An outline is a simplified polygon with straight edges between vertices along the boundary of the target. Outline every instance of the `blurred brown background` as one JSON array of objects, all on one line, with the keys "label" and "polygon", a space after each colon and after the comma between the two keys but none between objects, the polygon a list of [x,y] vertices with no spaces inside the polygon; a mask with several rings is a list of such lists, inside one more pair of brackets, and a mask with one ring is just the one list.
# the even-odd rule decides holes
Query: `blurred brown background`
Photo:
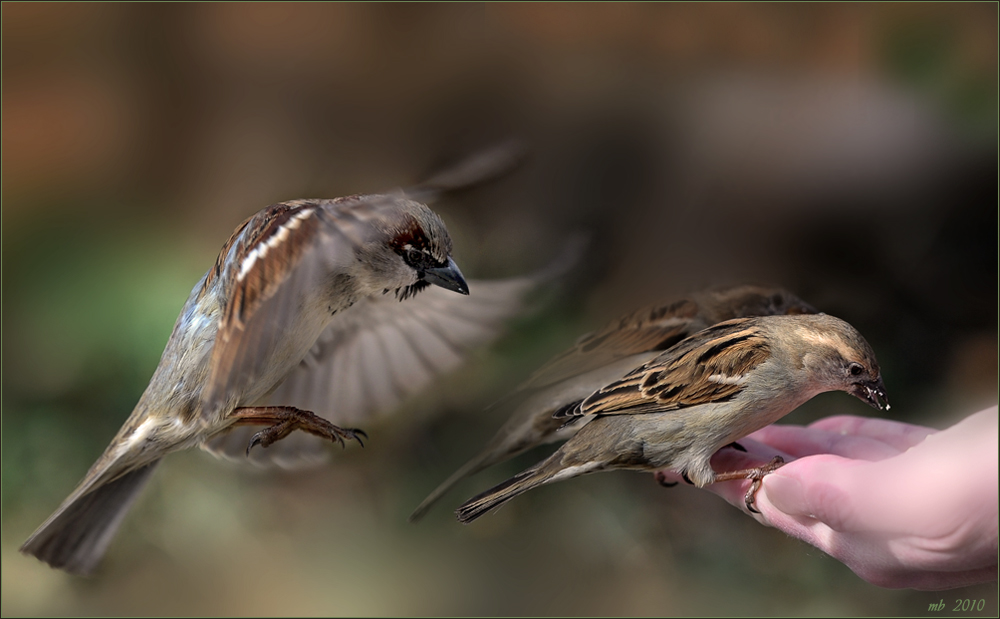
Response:
[{"label": "blurred brown background", "polygon": [[[889,591],[870,586],[825,554],[755,523],[713,496],[688,488],[662,490],[649,475],[621,472],[586,477],[534,491],[469,527],[455,524],[450,508],[541,457],[537,451],[465,482],[418,526],[404,518],[426,493],[481,446],[503,419],[482,409],[582,332],[622,312],[709,285],[750,281],[779,284],[860,328],[879,355],[895,418],[941,428],[997,400],[997,4],[730,5],[6,4],[2,5],[3,152],[2,615],[450,615],[454,614],[563,615],[924,615],[938,599],[986,598],[985,615],[997,614],[996,584],[947,592]],[[146,385],[186,296],[238,222],[269,203],[297,197],[331,197],[410,184],[449,161],[511,135],[529,143],[533,154],[520,170],[499,182],[453,196],[438,206],[456,239],[456,257],[469,277],[519,274],[545,261],[571,229],[593,233],[583,277],[547,311],[515,323],[508,337],[443,387],[370,430],[370,446],[345,450],[320,470],[295,474],[248,472],[198,452],[172,455],[132,511],[95,579],[75,579],[17,554],[17,547],[66,495],[107,443]],[[825,394],[785,420],[800,423],[834,413],[873,414],[843,394]]]}]

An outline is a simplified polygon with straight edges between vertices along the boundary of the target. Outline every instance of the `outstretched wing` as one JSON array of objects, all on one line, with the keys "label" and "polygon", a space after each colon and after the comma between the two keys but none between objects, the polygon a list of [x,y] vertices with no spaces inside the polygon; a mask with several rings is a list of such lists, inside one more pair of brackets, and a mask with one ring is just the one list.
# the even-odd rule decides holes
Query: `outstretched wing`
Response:
[{"label": "outstretched wing", "polygon": [[536,285],[529,277],[496,281],[471,281],[468,298],[438,287],[429,288],[403,303],[391,297],[371,297],[357,303],[329,326],[306,357],[269,400],[275,404],[290,404],[311,410],[338,424],[355,424],[396,407],[404,398],[419,391],[435,378],[457,368],[472,349],[492,341],[501,333],[504,322],[522,311],[526,302],[525,296]]},{"label": "outstretched wing", "polygon": [[[437,287],[427,288],[412,298],[400,301],[391,295],[363,299],[334,319],[302,360],[275,392],[266,399],[268,404],[294,406],[314,412],[341,426],[365,425],[394,410],[406,398],[419,392],[439,377],[459,367],[473,350],[494,340],[502,333],[505,322],[527,309],[531,292],[545,282],[537,276],[487,281],[469,280],[470,296],[465,296]],[[275,464],[288,468],[321,462],[329,452],[329,442],[298,432],[264,449],[254,449],[249,459],[256,464]],[[208,442],[207,448],[218,455],[238,460],[246,460],[246,447],[255,427],[238,427]]]}]

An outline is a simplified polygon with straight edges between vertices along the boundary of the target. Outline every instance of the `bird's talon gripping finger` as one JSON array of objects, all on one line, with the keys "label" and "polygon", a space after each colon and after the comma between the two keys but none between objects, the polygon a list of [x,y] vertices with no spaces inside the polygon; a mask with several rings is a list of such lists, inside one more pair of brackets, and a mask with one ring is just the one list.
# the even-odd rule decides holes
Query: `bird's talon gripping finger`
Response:
[{"label": "bird's talon gripping finger", "polygon": [[749,513],[758,514],[762,513],[755,508],[755,500],[756,494],[760,487],[763,479],[755,479],[748,490],[745,496],[745,503]]},{"label": "bird's talon gripping finger", "polygon": [[752,470],[747,478],[753,481],[745,496],[745,503],[748,511],[754,514],[760,514],[761,512],[755,508],[755,501],[756,495],[762,485],[763,477],[768,474],[781,467],[784,463],[784,459],[780,456],[776,456],[767,464]]}]

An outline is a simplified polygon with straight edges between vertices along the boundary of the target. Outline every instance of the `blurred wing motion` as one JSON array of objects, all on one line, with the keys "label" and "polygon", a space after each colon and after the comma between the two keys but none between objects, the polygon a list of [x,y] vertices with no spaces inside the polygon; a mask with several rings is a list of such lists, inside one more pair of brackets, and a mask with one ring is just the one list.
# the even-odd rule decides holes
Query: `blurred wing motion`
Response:
[{"label": "blurred wing motion", "polygon": [[[506,322],[530,309],[532,293],[550,283],[572,265],[579,248],[574,245],[562,253],[551,265],[531,276],[498,280],[469,280],[470,296],[462,296],[437,287],[429,287],[404,303],[389,295],[365,298],[340,314],[323,333],[299,365],[267,400],[266,404],[294,406],[317,413],[336,424],[347,426],[369,422],[397,408],[405,399],[421,391],[434,380],[458,368],[474,349],[487,345],[500,336]],[[271,446],[251,452],[249,459],[256,464],[274,464],[288,468],[320,463],[329,452],[329,442],[298,432]],[[208,442],[204,447],[219,456],[245,461],[248,441],[256,428],[240,426]]]},{"label": "blurred wing motion", "polygon": [[613,383],[697,331],[716,323],[738,317],[783,314],[815,314],[815,309],[785,290],[762,286],[740,285],[703,291],[672,303],[644,308],[613,321],[598,330],[582,336],[573,347],[555,357],[535,372],[505,403],[515,408],[512,415],[480,453],[470,460],[435,489],[410,516],[411,521],[419,520],[455,483],[488,467],[513,457],[537,445],[569,438],[592,417],[585,417],[568,426],[569,417],[582,417],[576,407],[597,389]]},{"label": "blurred wing motion", "polygon": [[533,373],[518,390],[542,388],[583,374],[638,353],[667,350],[688,336],[706,327],[732,318],[784,314],[806,314],[817,313],[815,309],[792,294],[782,289],[750,285],[741,285],[705,290],[671,303],[646,307],[610,322],[600,329],[582,336],[571,348],[555,357]]},{"label": "blurred wing motion", "polygon": [[528,148],[522,141],[513,138],[498,143],[461,160],[456,164],[438,172],[418,185],[406,189],[404,193],[410,198],[422,202],[429,203],[434,201],[443,193],[467,188],[506,175],[527,158]]},{"label": "blurred wing motion", "polygon": [[599,330],[587,334],[578,339],[574,346],[553,358],[532,374],[519,390],[539,389],[576,376],[582,375],[626,357],[647,351],[664,350],[674,345],[692,332],[692,323],[702,323],[697,319],[698,307],[694,300],[684,299],[671,304],[644,308],[606,325]]}]

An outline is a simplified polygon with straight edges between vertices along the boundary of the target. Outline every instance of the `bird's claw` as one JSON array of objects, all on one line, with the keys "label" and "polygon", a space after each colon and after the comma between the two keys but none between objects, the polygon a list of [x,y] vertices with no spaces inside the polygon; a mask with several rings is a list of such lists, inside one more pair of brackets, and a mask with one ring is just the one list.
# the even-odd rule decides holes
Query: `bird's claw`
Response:
[{"label": "bird's claw", "polygon": [[262,442],[262,432],[256,432],[251,438],[246,449],[246,456],[249,457],[251,451],[254,446]]},{"label": "bird's claw", "polygon": [[364,448],[364,439],[368,439],[368,435],[362,430],[341,428],[310,412],[291,407],[238,408],[234,413],[237,423],[249,424],[254,423],[258,424],[265,423],[270,425],[254,434],[250,439],[246,451],[248,458],[253,447],[260,445],[265,448],[289,435],[297,429],[331,441],[338,442],[342,448],[346,448],[346,440],[355,440]]},{"label": "bird's claw", "polygon": [[343,434],[338,434],[337,438],[339,441],[342,447],[346,447],[345,439],[357,441],[362,448],[365,446],[362,437],[367,440],[369,437],[363,430],[357,429],[342,429],[338,428]]},{"label": "bird's claw", "polygon": [[745,496],[745,504],[750,513],[758,514],[762,513],[755,508],[755,502],[756,494],[759,490],[762,484],[763,477],[768,474],[781,467],[784,463],[784,459],[780,456],[776,456],[767,464],[748,471],[747,479],[751,479],[752,483]]}]

